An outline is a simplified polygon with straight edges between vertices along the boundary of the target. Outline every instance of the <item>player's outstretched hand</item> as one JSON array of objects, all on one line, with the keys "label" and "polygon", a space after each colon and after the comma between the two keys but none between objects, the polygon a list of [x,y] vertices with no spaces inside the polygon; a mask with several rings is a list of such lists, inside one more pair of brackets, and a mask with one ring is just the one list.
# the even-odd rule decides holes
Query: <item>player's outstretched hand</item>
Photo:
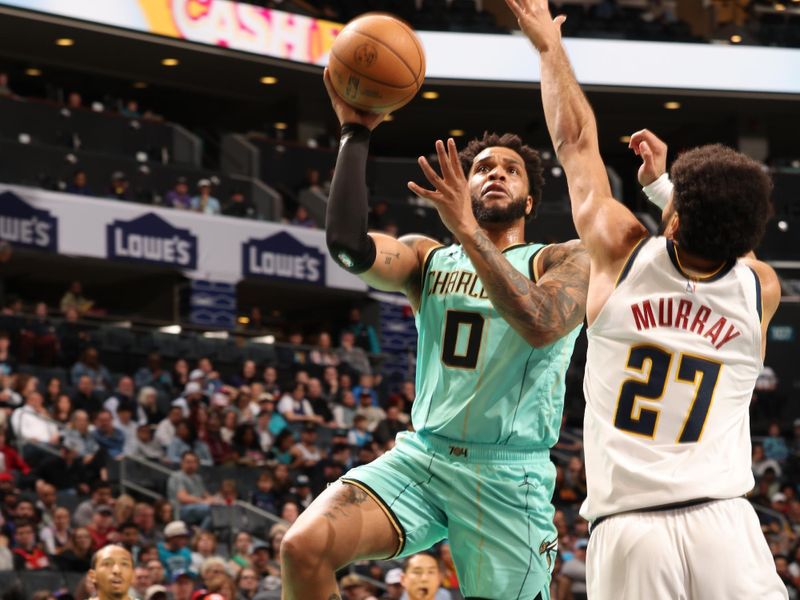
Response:
[{"label": "player's outstretched hand", "polygon": [[505,0],[510,9],[517,19],[519,26],[540,53],[544,52],[559,45],[561,41],[561,27],[567,16],[560,15],[553,19],[548,7],[548,0]]},{"label": "player's outstretched hand", "polygon": [[334,110],[341,126],[347,123],[358,123],[373,131],[385,118],[386,114],[373,113],[360,110],[353,107],[346,103],[336,91],[335,91],[328,68],[326,67],[323,74],[323,80]]},{"label": "player's outstretched hand", "polygon": [[468,184],[458,155],[458,151],[454,140],[449,137],[446,148],[443,140],[437,140],[435,146],[442,175],[437,174],[425,157],[419,156],[418,162],[425,176],[434,188],[433,190],[426,189],[413,182],[409,182],[408,186],[411,191],[421,197],[429,200],[435,205],[444,224],[456,237],[463,233],[471,233],[478,228],[478,223],[474,216]]},{"label": "player's outstretched hand", "polygon": [[652,183],[666,172],[667,154],[667,145],[647,128],[633,133],[629,143],[629,147],[636,155],[641,157],[642,163],[638,171],[638,179],[641,186],[646,186]]}]

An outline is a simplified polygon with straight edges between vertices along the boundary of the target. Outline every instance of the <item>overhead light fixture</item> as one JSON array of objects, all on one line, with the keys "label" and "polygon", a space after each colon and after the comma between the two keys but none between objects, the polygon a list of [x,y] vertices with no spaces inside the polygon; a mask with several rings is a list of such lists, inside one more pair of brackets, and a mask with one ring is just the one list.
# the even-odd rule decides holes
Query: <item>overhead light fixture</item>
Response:
[{"label": "overhead light fixture", "polygon": [[439,93],[435,91],[426,91],[422,93],[422,98],[426,99],[427,100],[435,100],[439,98]]},{"label": "overhead light fixture", "polygon": [[664,108],[668,110],[676,110],[681,108],[681,103],[677,101],[669,101],[664,103]]},{"label": "overhead light fixture", "polygon": [[36,68],[29,68],[25,70],[25,74],[28,76],[33,77],[37,77],[42,75],[42,71],[40,69]]},{"label": "overhead light fixture", "polygon": [[273,76],[265,76],[260,78],[260,82],[265,85],[273,85],[277,83],[278,82],[278,78]]},{"label": "overhead light fixture", "polygon": [[180,334],[183,328],[178,324],[174,324],[168,326],[160,327],[158,331],[169,334]]},{"label": "overhead light fixture", "polygon": [[274,123],[274,128],[277,130],[284,130],[288,129],[288,124],[284,122],[278,122]]},{"label": "overhead light fixture", "polygon": [[775,10],[779,12],[782,12],[786,10],[786,6],[784,4],[780,3],[776,3],[774,6]]},{"label": "overhead light fixture", "polygon": [[202,334],[204,338],[215,339],[228,339],[230,334],[226,331],[207,331]]},{"label": "overhead light fixture", "polygon": [[738,35],[739,34],[735,34],[730,36],[730,42],[734,44],[738,44],[742,42],[742,36]]},{"label": "overhead light fixture", "polygon": [[276,338],[272,335],[267,335],[263,336],[252,337],[250,341],[254,343],[267,344],[274,344]]},{"label": "overhead light fixture", "polygon": [[238,324],[245,324],[243,325],[249,324],[250,320],[251,319],[247,316],[239,316],[237,320]]},{"label": "overhead light fixture", "polygon": [[460,129],[453,129],[449,131],[449,135],[453,137],[460,137],[464,135],[465,134],[464,130]]},{"label": "overhead light fixture", "polygon": [[59,38],[55,40],[55,44],[58,46],[63,47],[68,47],[72,46],[76,43],[73,39],[69,38]]},{"label": "overhead light fixture", "polygon": [[137,81],[132,84],[132,87],[136,89],[144,89],[148,87],[148,83],[141,81]]},{"label": "overhead light fixture", "polygon": [[630,142],[631,138],[632,137],[628,135],[624,135],[620,137],[619,140],[622,143],[627,144]]},{"label": "overhead light fixture", "polygon": [[179,65],[179,60],[175,58],[164,58],[161,62],[162,65],[167,67],[171,67]]}]

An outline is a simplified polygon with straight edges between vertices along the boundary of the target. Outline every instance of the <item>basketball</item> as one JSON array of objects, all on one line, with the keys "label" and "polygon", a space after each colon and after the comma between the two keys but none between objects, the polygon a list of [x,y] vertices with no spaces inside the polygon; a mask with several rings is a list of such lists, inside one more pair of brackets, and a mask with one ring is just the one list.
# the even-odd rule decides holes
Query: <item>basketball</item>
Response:
[{"label": "basketball", "polygon": [[411,27],[395,17],[385,14],[368,14],[350,21],[338,35],[332,47],[328,67],[335,90],[351,106],[368,112],[389,113],[408,103],[420,89],[425,75],[425,54],[420,41]]}]

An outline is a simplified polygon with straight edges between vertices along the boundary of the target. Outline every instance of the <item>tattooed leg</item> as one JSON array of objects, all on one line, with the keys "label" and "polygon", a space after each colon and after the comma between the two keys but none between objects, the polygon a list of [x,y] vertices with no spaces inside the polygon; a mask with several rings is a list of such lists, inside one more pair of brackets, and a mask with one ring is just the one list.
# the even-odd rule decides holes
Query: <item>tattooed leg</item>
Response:
[{"label": "tattooed leg", "polygon": [[283,589],[283,600],[341,600],[335,577],[335,571],[357,559],[371,557],[385,557],[391,555],[398,546],[397,534],[388,518],[376,501],[359,488],[353,485],[339,483],[328,488],[303,512],[287,533],[281,545],[281,554]]}]

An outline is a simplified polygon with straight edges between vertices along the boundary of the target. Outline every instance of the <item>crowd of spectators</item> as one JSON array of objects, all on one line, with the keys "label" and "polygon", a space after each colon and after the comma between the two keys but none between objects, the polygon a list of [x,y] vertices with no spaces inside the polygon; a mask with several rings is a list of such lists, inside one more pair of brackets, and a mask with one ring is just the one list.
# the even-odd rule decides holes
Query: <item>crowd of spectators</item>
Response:
[{"label": "crowd of spectators", "polygon": [[[412,380],[392,390],[367,358],[380,348],[377,335],[355,308],[344,325],[336,348],[329,332],[319,332],[310,348],[301,334],[293,331],[272,364],[259,364],[247,359],[236,370],[218,371],[211,356],[192,363],[182,358],[167,366],[157,352],[142,357],[141,367],[129,373],[112,373],[104,364],[103,349],[91,345],[91,338],[75,336],[79,307],[91,307],[79,285],[72,284],[63,301],[67,317],[58,327],[48,326],[46,306],[37,306],[31,315],[7,308],[0,317],[0,457],[0,569],[85,571],[92,552],[110,541],[125,544],[136,558],[139,599],[151,585],[206,589],[217,575],[247,593],[278,597],[280,586],[279,544],[286,529],[326,486],[354,466],[368,463],[393,447],[396,434],[409,428],[415,392]],[[753,447],[753,470],[757,483],[752,495],[778,567],[792,597],[797,597],[800,581],[800,504],[796,486],[800,452],[800,419],[788,440],[775,421]],[[580,438],[565,430],[556,450],[555,524],[560,542],[553,580],[553,598],[578,599],[585,596],[585,557],[589,525],[577,515],[587,491]],[[169,468],[171,473],[157,501],[121,489],[114,465],[127,456]],[[277,525],[258,531],[232,531],[220,538],[212,527],[212,507],[243,501],[281,518]],[[356,565],[352,589],[369,591],[369,579],[386,582],[396,579],[397,562],[364,562]],[[443,585],[453,600],[458,598],[456,573],[446,543],[435,549],[443,567]],[[204,474],[219,468],[256,469],[251,486],[243,478],[229,477],[212,486]],[[38,379],[20,366],[52,363],[66,366],[67,378]],[[768,373],[759,384],[762,404],[773,382]]]}]

